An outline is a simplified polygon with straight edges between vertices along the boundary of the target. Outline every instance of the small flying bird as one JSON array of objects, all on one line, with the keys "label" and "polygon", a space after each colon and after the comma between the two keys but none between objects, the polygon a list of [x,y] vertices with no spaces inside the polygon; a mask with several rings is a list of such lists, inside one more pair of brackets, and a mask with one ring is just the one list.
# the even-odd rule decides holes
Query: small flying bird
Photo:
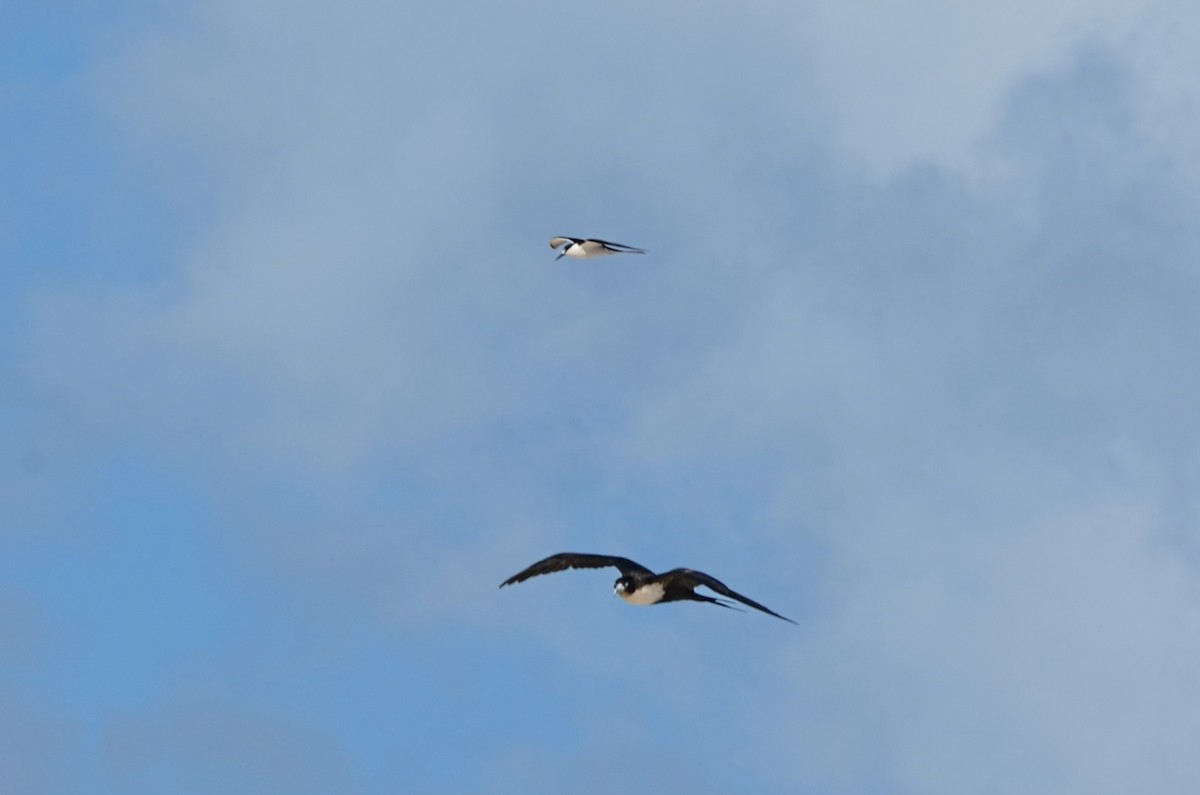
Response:
[{"label": "small flying bird", "polygon": [[576,553],[559,553],[537,562],[501,583],[500,587],[522,582],[532,577],[571,569],[616,567],[623,575],[614,582],[615,594],[633,605],[651,605],[676,601],[696,601],[709,603],[737,610],[729,602],[694,592],[697,587],[704,586],[717,593],[790,623],[795,622],[734,591],[712,576],[692,569],[678,568],[658,575],[628,558],[603,555]]},{"label": "small flying bird", "polygon": [[597,239],[581,239],[559,236],[550,239],[549,244],[553,250],[565,245],[562,251],[555,260],[567,256],[578,259],[585,259],[602,256],[623,253],[645,254],[644,250],[629,246]]}]

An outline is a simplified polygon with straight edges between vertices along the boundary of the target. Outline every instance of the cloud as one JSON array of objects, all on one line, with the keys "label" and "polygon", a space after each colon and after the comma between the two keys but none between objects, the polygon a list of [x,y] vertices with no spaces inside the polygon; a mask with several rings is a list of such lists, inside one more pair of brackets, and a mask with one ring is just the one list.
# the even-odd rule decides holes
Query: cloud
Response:
[{"label": "cloud", "polygon": [[[1130,494],[1066,509],[1046,507],[1028,522],[983,537],[968,527],[956,538],[907,526],[905,545],[888,545],[886,554],[859,553],[859,570],[844,572],[842,611],[787,662],[795,687],[784,705],[753,704],[780,723],[764,728],[766,736],[779,732],[766,758],[794,758],[793,783],[845,792],[882,785],[896,792],[954,792],[966,787],[1000,786],[1038,793],[1077,789],[1119,792],[1138,785],[1170,790],[1194,787],[1200,771],[1187,760],[1181,744],[1195,731],[1197,692],[1186,672],[1200,655],[1195,639],[1196,574],[1156,537],[1152,502]],[[816,713],[821,720],[797,720],[796,715]]]},{"label": "cloud", "polygon": [[[113,63],[97,83],[136,144],[141,168],[181,156],[163,191],[202,220],[151,284],[42,290],[32,301],[18,376],[80,426],[147,450],[200,482],[232,539],[326,614],[296,618],[319,627],[358,622],[410,642],[413,666],[444,669],[435,627],[465,631],[459,658],[482,683],[504,671],[493,708],[542,704],[523,739],[487,741],[462,776],[495,774],[511,789],[537,785],[525,767],[560,760],[548,781],[568,781],[572,759],[604,771],[628,764],[658,781],[710,781],[739,766],[754,767],[765,790],[956,792],[1010,783],[1018,790],[1186,791],[1198,776],[1178,740],[1195,734],[1195,523],[1197,202],[1187,113],[1170,108],[1186,91],[1149,55],[1158,34],[1067,50],[1060,31],[1086,17],[1083,7],[1059,7],[1019,20],[923,6],[958,38],[914,18],[904,52],[885,48],[831,6],[817,8],[815,33],[838,32],[813,56],[792,36],[808,17],[758,5],[739,15],[704,5],[688,18],[631,5],[589,21],[568,8],[444,17],[435,7],[365,4],[337,11],[214,4]],[[159,700],[112,735],[113,776],[152,789],[182,770],[207,785],[337,789],[355,783],[344,750],[311,723],[221,696]],[[804,624],[802,630],[679,608],[611,619],[586,577],[495,592],[505,574],[558,549],[593,549],[704,569]],[[557,234],[601,234],[651,249],[635,262],[556,265],[544,239]],[[652,756],[616,705],[652,712]],[[545,652],[538,675],[522,677],[523,643]],[[1141,12],[1113,2],[1100,24],[1120,27]],[[612,47],[571,46],[583,21]],[[1038,27],[1010,49],[994,26]],[[696,726],[730,726],[719,754]],[[549,692],[570,693],[570,709],[546,706]],[[561,732],[599,756],[562,745]]]},{"label": "cloud", "polygon": [[[878,2],[855,3],[817,2],[794,34],[804,43],[819,84],[837,94],[828,106],[841,148],[885,174],[898,172],[916,158],[962,169],[974,167],[973,146],[1004,112],[1004,93],[1016,82],[1034,74],[1061,68],[1069,61],[1071,48],[1084,36],[1119,36],[1143,24],[1152,14],[1142,5],[1122,1],[1045,3],[1023,2],[1001,6],[966,6],[942,0],[930,0],[900,7]],[[1154,10],[1160,16],[1183,12],[1181,4],[1161,3]]]},{"label": "cloud", "polygon": [[[1110,54],[1084,51],[1070,69],[1025,82],[1017,91],[995,141],[1021,177],[983,189],[913,175],[874,216],[884,221],[862,230],[863,249],[891,252],[886,271],[851,251],[836,261],[872,278],[835,280],[857,292],[834,304],[809,275],[782,278],[765,313],[643,420],[642,448],[660,454],[679,437],[692,442],[664,464],[704,468],[703,451],[796,449],[796,472],[761,487],[763,500],[782,507],[779,534],[809,525],[805,504],[786,494],[799,481],[816,479],[830,522],[822,534],[834,565],[825,578],[828,609],[787,665],[795,699],[755,701],[744,720],[773,716],[763,735],[779,735],[761,763],[793,758],[793,786],[836,791],[953,792],[999,786],[1033,792],[1192,789],[1200,775],[1179,744],[1194,733],[1198,694],[1186,672],[1200,660],[1193,613],[1197,595],[1194,499],[1194,371],[1185,362],[1195,332],[1196,190],[1137,129],[1129,73]],[[938,222],[934,230],[892,223],[907,217]],[[700,422],[679,413],[683,395],[690,395]],[[807,355],[808,348],[839,350],[840,356]]]}]

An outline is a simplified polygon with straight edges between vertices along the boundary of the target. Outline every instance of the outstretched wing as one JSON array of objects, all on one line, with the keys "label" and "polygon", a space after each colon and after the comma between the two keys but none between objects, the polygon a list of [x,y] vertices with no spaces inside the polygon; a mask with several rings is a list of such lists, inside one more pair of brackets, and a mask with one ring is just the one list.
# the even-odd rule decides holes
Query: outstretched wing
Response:
[{"label": "outstretched wing", "polygon": [[501,583],[500,587],[521,582],[532,577],[562,571],[567,569],[616,567],[625,576],[635,573],[653,574],[650,570],[631,560],[621,557],[580,553],[559,553],[537,562]]},{"label": "outstretched wing", "polygon": [[557,236],[549,239],[549,245],[552,249],[556,249],[562,246],[571,244],[572,243],[580,243],[585,242],[581,239],[577,239],[568,237]]},{"label": "outstretched wing", "polygon": [[693,589],[702,585],[717,593],[735,600],[760,611],[794,624],[795,622],[744,596],[734,591],[715,578],[702,572],[684,568],[673,570],[662,575],[665,584],[683,586]]},{"label": "outstretched wing", "polygon": [[624,253],[646,253],[645,250],[623,244],[606,241],[598,239],[590,239],[590,242],[595,242],[613,251]]}]

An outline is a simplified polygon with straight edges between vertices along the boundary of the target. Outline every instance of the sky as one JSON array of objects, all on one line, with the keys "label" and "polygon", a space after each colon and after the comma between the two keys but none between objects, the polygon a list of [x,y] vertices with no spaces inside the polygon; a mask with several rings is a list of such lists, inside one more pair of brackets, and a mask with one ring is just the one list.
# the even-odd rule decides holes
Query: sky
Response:
[{"label": "sky", "polygon": [[[1200,366],[1200,9],[1190,0],[1018,0],[1005,4],[845,2],[515,3],[66,0],[0,4],[0,775],[5,793],[595,793],[1048,794],[1200,791]],[[537,559],[564,550],[624,555],[655,569],[694,566],[798,623],[690,604],[630,608],[610,592],[615,570],[566,572],[498,590],[498,583]],[[600,237],[648,249],[647,255],[558,262],[545,242],[553,235]]]}]

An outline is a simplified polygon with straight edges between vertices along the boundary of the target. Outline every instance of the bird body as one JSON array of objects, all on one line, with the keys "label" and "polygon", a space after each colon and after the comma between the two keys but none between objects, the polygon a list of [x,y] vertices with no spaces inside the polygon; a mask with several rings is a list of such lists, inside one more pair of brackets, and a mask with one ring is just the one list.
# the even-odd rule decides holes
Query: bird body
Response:
[{"label": "bird body", "polygon": [[614,582],[614,591],[620,598],[631,604],[646,606],[677,601],[699,601],[734,609],[731,603],[725,600],[696,593],[695,588],[703,586],[721,595],[790,623],[795,622],[734,591],[712,576],[692,569],[680,568],[657,574],[630,559],[613,556],[582,553],[558,553],[535,563],[501,583],[501,587],[521,582],[532,577],[570,569],[616,567],[623,575]]},{"label": "bird body", "polygon": [[577,259],[585,259],[622,253],[644,254],[644,250],[622,244],[596,239],[581,239],[558,236],[550,239],[549,244],[552,249],[563,248],[556,260],[566,256]]},{"label": "bird body", "polygon": [[663,584],[656,582],[647,582],[634,589],[627,590],[614,586],[614,590],[617,596],[630,604],[642,606],[647,606],[666,601],[666,592]]}]

